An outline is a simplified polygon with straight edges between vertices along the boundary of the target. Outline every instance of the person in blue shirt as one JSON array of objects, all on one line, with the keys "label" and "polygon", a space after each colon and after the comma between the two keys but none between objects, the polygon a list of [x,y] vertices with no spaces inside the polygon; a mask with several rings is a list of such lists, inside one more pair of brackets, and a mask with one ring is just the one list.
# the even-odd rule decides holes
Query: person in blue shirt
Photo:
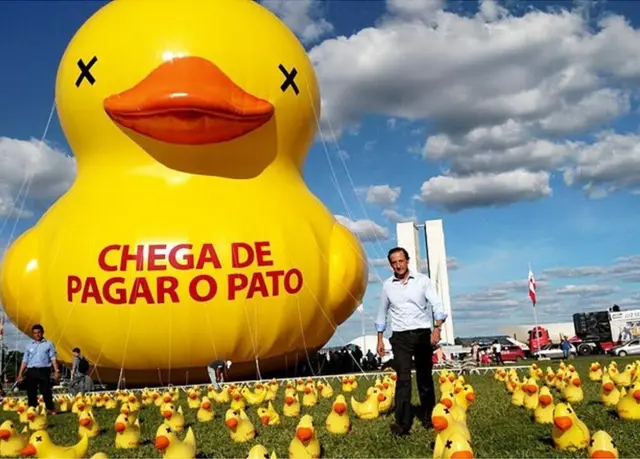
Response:
[{"label": "person in blue shirt", "polygon": [[52,414],[56,412],[52,394],[51,367],[53,366],[56,380],[60,380],[60,373],[58,365],[56,351],[53,343],[44,338],[44,329],[41,324],[36,324],[31,328],[33,339],[26,346],[23,359],[16,381],[18,384],[24,381],[26,386],[29,407],[37,407],[38,403],[38,389],[44,399],[45,405],[48,411]]},{"label": "person in blue shirt", "polygon": [[564,336],[563,341],[562,341],[560,346],[562,351],[563,351],[563,357],[566,361],[570,358],[570,349],[571,345],[566,336]]},{"label": "person in blue shirt", "polygon": [[421,406],[420,420],[425,428],[431,428],[431,414],[435,404],[435,392],[432,374],[433,362],[433,346],[440,341],[440,328],[447,317],[441,300],[428,276],[417,272],[411,272],[408,266],[409,256],[405,248],[397,247],[390,250],[387,257],[394,274],[383,283],[380,306],[376,320],[376,326],[378,334],[378,355],[383,356],[385,352],[383,337],[389,315],[391,320],[392,335],[389,340],[392,346],[394,367],[397,374],[395,398],[395,423],[391,425],[392,434],[397,436],[408,435],[413,422],[411,400],[411,372],[415,361],[417,387]]}]

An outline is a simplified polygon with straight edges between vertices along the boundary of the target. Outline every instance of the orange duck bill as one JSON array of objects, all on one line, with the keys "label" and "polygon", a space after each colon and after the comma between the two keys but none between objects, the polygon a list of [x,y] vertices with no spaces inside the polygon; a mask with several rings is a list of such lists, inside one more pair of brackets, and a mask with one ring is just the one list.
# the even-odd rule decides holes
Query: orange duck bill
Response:
[{"label": "orange duck bill", "polygon": [[259,128],[271,119],[275,110],[271,103],[247,93],[211,62],[198,57],[183,57],[164,62],[134,87],[105,99],[104,106],[107,115],[116,123],[135,132],[163,142],[185,145],[204,145],[233,140]]}]

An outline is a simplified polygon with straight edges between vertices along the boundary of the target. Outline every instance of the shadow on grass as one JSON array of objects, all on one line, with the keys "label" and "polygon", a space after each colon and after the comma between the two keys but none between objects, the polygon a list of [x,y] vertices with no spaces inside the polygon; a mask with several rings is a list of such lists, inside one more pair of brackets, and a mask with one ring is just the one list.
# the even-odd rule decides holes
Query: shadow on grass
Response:
[{"label": "shadow on grass", "polygon": [[555,446],[552,437],[546,435],[542,437],[539,437],[540,442],[551,448],[555,448]]}]

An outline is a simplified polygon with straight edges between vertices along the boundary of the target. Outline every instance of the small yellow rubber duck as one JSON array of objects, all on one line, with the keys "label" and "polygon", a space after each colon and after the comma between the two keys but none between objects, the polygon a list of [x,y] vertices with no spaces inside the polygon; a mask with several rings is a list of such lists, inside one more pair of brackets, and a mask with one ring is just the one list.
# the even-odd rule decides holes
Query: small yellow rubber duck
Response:
[{"label": "small yellow rubber duck", "polygon": [[195,409],[200,408],[201,404],[201,402],[199,399],[199,392],[198,390],[194,388],[190,388],[187,392],[187,399],[188,407],[191,409]]},{"label": "small yellow rubber duck", "polygon": [[304,393],[302,401],[302,405],[308,407],[312,407],[318,404],[318,399],[316,389],[314,383],[307,383],[304,389]]},{"label": "small yellow rubber duck", "polygon": [[299,414],[301,409],[297,392],[291,389],[287,389],[285,392],[284,404],[283,409],[283,415],[287,417],[297,417]]},{"label": "small yellow rubber duck", "polygon": [[584,401],[584,393],[582,388],[582,384],[579,376],[576,372],[572,372],[569,380],[564,388],[563,393],[563,397],[568,403],[575,404]]},{"label": "small yellow rubber duck", "polygon": [[307,458],[313,458],[315,459],[320,457],[321,449],[320,442],[318,441],[313,423],[313,418],[308,414],[301,417],[296,429],[296,433],[289,446],[289,455],[290,459]]},{"label": "small yellow rubber duck", "polygon": [[270,456],[265,446],[258,444],[253,446],[250,450],[248,454],[247,459],[277,459],[276,453],[274,449]]},{"label": "small yellow rubber duck", "polygon": [[182,442],[173,428],[165,424],[161,424],[156,431],[155,442],[155,448],[162,452],[163,459],[195,459],[197,446],[195,436],[190,426],[188,429],[185,438]]},{"label": "small yellow rubber duck", "polygon": [[247,416],[244,410],[238,410],[228,409],[225,415],[225,424],[230,434],[231,439],[237,442],[245,442],[251,440],[255,437],[255,428]]},{"label": "small yellow rubber duck", "polygon": [[214,419],[214,413],[211,402],[207,396],[204,396],[200,402],[198,410],[196,414],[196,418],[198,422],[209,422]]},{"label": "small yellow rubber duck", "polygon": [[432,424],[436,433],[433,456],[434,458],[443,456],[447,440],[455,433],[461,434],[464,439],[471,440],[470,432],[465,424],[455,421],[448,408],[446,408],[443,404],[437,403],[432,412],[431,419]]},{"label": "small yellow rubber duck", "polygon": [[589,372],[588,376],[591,381],[601,381],[603,373],[602,368],[599,362],[592,362],[589,368]]},{"label": "small yellow rubber duck", "polygon": [[555,447],[560,450],[575,451],[587,448],[590,442],[590,434],[587,427],[577,416],[570,404],[560,403],[555,406],[553,417],[552,439]]},{"label": "small yellow rubber duck", "polygon": [[60,446],[56,445],[52,442],[48,432],[44,430],[32,433],[26,446],[20,451],[20,455],[26,457],[37,456],[38,458],[65,459],[77,459],[84,458],[87,454],[89,443],[89,437],[83,436],[78,443],[72,446]]},{"label": "small yellow rubber duck", "polygon": [[455,420],[464,424],[466,424],[467,420],[467,414],[466,410],[461,409],[457,404],[456,397],[451,393],[443,393],[440,399],[440,403],[444,405],[447,409],[448,408],[454,419]]},{"label": "small yellow rubber duck", "polygon": [[47,416],[45,407],[40,405],[38,408],[30,407],[28,408],[26,417],[28,421],[28,427],[30,431],[36,431],[45,430],[47,427]]},{"label": "small yellow rubber duck", "polygon": [[588,454],[591,459],[619,459],[619,452],[611,436],[606,431],[600,430],[593,434],[588,449]]},{"label": "small yellow rubber duck", "polygon": [[20,451],[27,445],[28,437],[24,434],[28,433],[26,427],[22,434],[17,431],[16,426],[12,420],[5,420],[0,426],[0,457],[16,457],[20,455]]},{"label": "small yellow rubber duck", "polygon": [[100,432],[100,427],[96,421],[92,411],[84,411],[80,416],[79,420],[78,435],[80,439],[84,436],[91,438],[98,436]]},{"label": "small yellow rubber duck", "polygon": [[327,430],[331,433],[340,435],[348,433],[351,427],[351,421],[347,409],[346,401],[344,395],[339,394],[333,403],[331,411],[327,417],[325,422]]},{"label": "small yellow rubber duck", "polygon": [[351,406],[354,412],[359,419],[370,420],[376,419],[380,416],[380,411],[379,407],[386,399],[385,395],[379,390],[375,388],[371,395],[363,402],[358,402],[352,395],[350,400]]},{"label": "small yellow rubber duck", "polygon": [[604,373],[602,379],[601,384],[600,399],[604,406],[616,406],[620,398],[620,392],[612,380],[608,373]]},{"label": "small yellow rubber duck", "polygon": [[115,442],[116,449],[131,449],[138,448],[140,444],[140,439],[141,433],[139,420],[137,417],[133,418],[124,414],[119,414],[114,425],[114,430],[116,431]]},{"label": "small yellow rubber duck", "polygon": [[640,420],[640,382],[635,382],[629,389],[626,395],[620,399],[616,405],[616,412],[621,419],[628,420]]},{"label": "small yellow rubber duck", "polygon": [[183,411],[180,405],[176,411],[174,403],[164,403],[161,407],[160,411],[165,420],[164,423],[170,425],[175,432],[181,432],[184,428],[185,423]]},{"label": "small yellow rubber duck", "polygon": [[553,424],[553,415],[555,407],[552,395],[548,386],[541,386],[538,398],[538,404],[534,410],[534,419],[536,423],[541,424]]},{"label": "small yellow rubber duck", "polygon": [[464,435],[459,432],[454,432],[445,440],[442,455],[437,457],[435,455],[433,459],[474,459],[474,454],[470,441],[464,437]]},{"label": "small yellow rubber duck", "polygon": [[539,403],[539,389],[536,380],[532,378],[528,378],[523,382],[522,389],[524,393],[523,406],[527,409],[532,411],[536,409]]},{"label": "small yellow rubber duck", "polygon": [[262,407],[258,408],[257,413],[263,425],[280,425],[280,416],[275,410],[271,402],[269,402],[267,408]]}]

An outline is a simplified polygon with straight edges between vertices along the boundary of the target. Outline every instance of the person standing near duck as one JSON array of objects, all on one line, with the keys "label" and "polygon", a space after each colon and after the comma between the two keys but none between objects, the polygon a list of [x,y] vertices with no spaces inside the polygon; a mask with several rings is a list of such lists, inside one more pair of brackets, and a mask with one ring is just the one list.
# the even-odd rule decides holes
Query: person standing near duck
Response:
[{"label": "person standing near duck", "polygon": [[31,329],[33,340],[28,343],[25,349],[23,359],[16,381],[18,384],[24,380],[26,387],[28,399],[28,406],[36,408],[38,404],[38,389],[44,399],[45,405],[48,411],[52,414],[56,413],[52,392],[51,369],[53,365],[55,379],[60,381],[60,371],[58,366],[56,350],[54,344],[44,338],[44,330],[43,326],[39,324],[34,324]]},{"label": "person standing near duck", "polygon": [[[411,401],[411,377],[412,365],[415,360],[417,385],[421,407],[420,420],[425,428],[431,428],[430,416],[435,404],[435,392],[432,374],[433,362],[433,346],[440,342],[440,328],[447,317],[443,304],[428,275],[410,271],[408,266],[409,258],[408,252],[403,247],[395,247],[388,252],[388,260],[394,274],[383,283],[380,308],[375,322],[378,334],[377,352],[382,356],[385,350],[383,339],[388,314],[391,319],[392,336],[389,340],[391,344],[394,357],[394,365],[397,376],[395,399],[395,423],[391,425],[392,434],[398,436],[408,435],[413,421]],[[430,304],[433,312],[428,309]]]}]

